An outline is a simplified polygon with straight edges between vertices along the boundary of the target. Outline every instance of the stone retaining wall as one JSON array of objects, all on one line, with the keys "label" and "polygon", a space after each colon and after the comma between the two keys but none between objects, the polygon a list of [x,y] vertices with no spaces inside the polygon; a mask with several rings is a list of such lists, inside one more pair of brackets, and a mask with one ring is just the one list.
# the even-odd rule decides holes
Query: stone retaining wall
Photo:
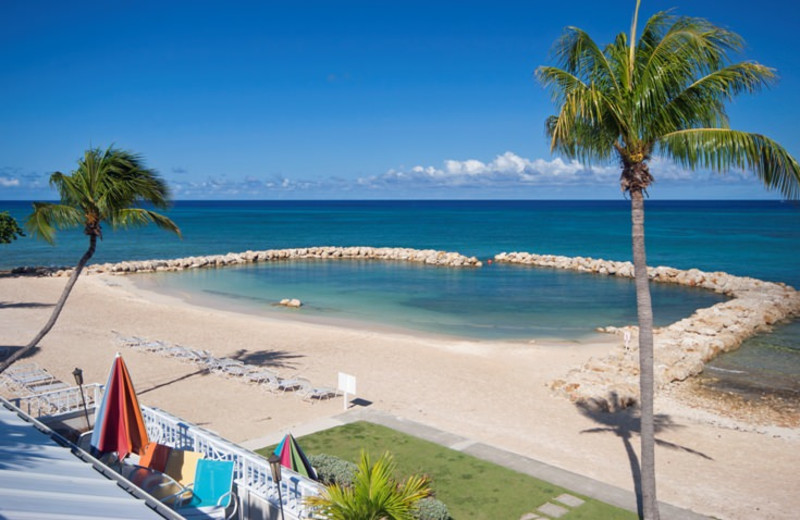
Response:
[{"label": "stone retaining wall", "polygon": [[[782,283],[767,282],[747,277],[740,277],[721,272],[704,272],[696,269],[682,270],[666,267],[649,267],[647,273],[652,281],[703,288],[727,295],[732,299],[696,311],[690,317],[654,330],[655,381],[657,388],[674,381],[682,380],[702,372],[705,364],[720,353],[737,349],[744,340],[760,332],[768,331],[770,326],[780,321],[800,316],[800,293]],[[590,403],[605,409],[634,404],[639,398],[638,327],[631,326],[622,328],[606,327],[598,330],[621,335],[630,334],[628,348],[622,343],[601,359],[590,359],[580,367],[570,370],[563,378],[549,382],[550,387],[575,402]],[[619,262],[579,257],[568,257],[514,252],[497,254],[494,261],[517,264],[564,269],[597,274],[633,277],[634,271],[632,262]]]}]

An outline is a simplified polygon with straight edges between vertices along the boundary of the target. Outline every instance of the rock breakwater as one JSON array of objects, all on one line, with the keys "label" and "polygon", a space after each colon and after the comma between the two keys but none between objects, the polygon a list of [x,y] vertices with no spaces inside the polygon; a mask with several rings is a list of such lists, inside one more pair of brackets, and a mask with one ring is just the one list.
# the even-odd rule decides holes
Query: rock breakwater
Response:
[{"label": "rock breakwater", "polygon": [[[407,248],[381,248],[356,246],[350,247],[323,246],[317,247],[255,251],[247,251],[239,253],[228,253],[224,255],[197,256],[165,260],[126,261],[115,263],[93,264],[86,267],[85,271],[90,274],[97,273],[126,274],[168,271],[179,271],[188,269],[211,268],[261,262],[306,259],[322,259],[326,260],[339,259],[374,260],[415,262],[429,265],[449,267],[479,267],[483,264],[475,257],[467,257],[458,253],[433,250],[422,250]],[[13,274],[31,274],[55,276],[69,276],[73,268],[49,269],[38,267],[20,267],[12,271]]]},{"label": "rock breakwater", "polygon": [[[655,381],[657,389],[675,381],[680,381],[702,372],[705,364],[720,353],[737,349],[744,340],[760,332],[768,331],[770,326],[783,320],[800,317],[800,293],[789,286],[720,272],[705,272],[695,269],[683,270],[667,267],[650,267],[647,273],[653,282],[699,287],[727,295],[732,299],[696,311],[690,317],[654,330]],[[638,328],[633,326],[619,328],[606,327],[599,330],[624,336],[630,333],[630,341],[613,348],[609,354],[600,359],[591,358],[580,367],[571,370],[562,378],[549,382],[550,388],[576,402],[587,403],[605,409],[634,404],[639,400]],[[495,261],[509,263],[571,270],[602,275],[633,277],[634,269],[631,262],[620,262],[589,258],[512,252],[495,255]]]}]

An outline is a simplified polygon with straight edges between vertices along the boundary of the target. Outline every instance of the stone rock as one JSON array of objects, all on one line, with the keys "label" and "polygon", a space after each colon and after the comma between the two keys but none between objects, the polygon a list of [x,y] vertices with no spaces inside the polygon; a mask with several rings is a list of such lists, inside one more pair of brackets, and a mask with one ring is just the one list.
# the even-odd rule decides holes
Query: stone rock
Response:
[{"label": "stone rock", "polygon": [[298,299],[283,299],[278,303],[282,306],[293,308],[298,308],[302,306],[302,302]]}]

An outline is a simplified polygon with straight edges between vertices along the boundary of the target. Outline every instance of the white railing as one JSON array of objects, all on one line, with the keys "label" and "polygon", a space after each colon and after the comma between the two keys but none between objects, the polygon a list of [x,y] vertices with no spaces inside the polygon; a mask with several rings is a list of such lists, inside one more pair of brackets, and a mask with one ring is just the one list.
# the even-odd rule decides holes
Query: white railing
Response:
[{"label": "white railing", "polygon": [[57,415],[74,411],[82,410],[84,403],[81,397],[82,392],[88,410],[93,409],[100,400],[104,385],[94,383],[77,387],[73,387],[32,395],[9,399],[15,406],[33,417],[39,417],[51,415]]},{"label": "white railing", "polygon": [[[269,464],[267,460],[215,434],[157,408],[141,406],[143,416],[150,440],[179,449],[186,449],[202,453],[205,458],[220,460],[230,460],[234,462],[236,487],[241,503],[247,509],[246,503],[260,500],[277,509],[282,501],[285,518],[301,519],[311,518],[311,513],[304,503],[305,497],[318,495],[322,488],[318,483],[283,467],[280,487],[274,482]],[[16,398],[11,400],[17,407],[36,417],[61,414],[83,410],[80,388],[74,387],[40,394]],[[89,413],[93,414],[95,406],[99,406],[104,385],[94,383],[82,386]]]},{"label": "white railing", "polygon": [[277,508],[281,500],[287,518],[310,518],[311,514],[304,502],[305,497],[317,495],[322,491],[320,484],[283,467],[280,489],[273,480],[269,464],[267,460],[210,432],[178,418],[160,409],[142,406],[142,411],[150,435],[160,443],[181,449],[188,449],[202,453],[205,458],[234,461],[235,479],[240,498],[244,493],[261,498]]}]

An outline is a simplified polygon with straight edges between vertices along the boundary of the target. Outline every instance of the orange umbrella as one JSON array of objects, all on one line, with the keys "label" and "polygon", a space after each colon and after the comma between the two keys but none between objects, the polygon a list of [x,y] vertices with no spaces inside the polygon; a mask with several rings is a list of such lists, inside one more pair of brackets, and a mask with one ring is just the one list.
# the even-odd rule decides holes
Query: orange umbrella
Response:
[{"label": "orange umbrella", "polygon": [[121,356],[117,353],[110,372],[101,403],[95,414],[95,425],[90,444],[101,453],[117,452],[120,459],[124,459],[129,453],[134,452],[141,454],[148,443],[148,437],[138,400],[127,368]]}]

